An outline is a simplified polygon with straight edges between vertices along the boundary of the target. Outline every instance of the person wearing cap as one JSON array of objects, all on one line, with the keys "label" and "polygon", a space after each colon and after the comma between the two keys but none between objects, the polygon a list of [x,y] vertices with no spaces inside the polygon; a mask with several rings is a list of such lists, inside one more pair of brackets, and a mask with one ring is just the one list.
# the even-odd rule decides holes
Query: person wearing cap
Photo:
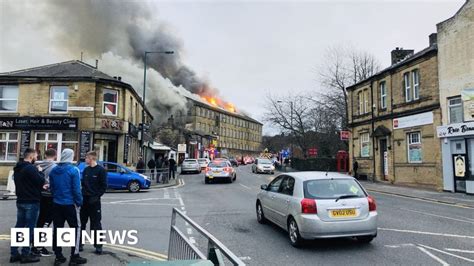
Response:
[{"label": "person wearing cap", "polygon": [[53,196],[53,249],[56,256],[54,265],[59,265],[66,262],[66,258],[62,255],[62,248],[57,246],[57,228],[63,228],[66,220],[70,228],[74,228],[76,231],[75,245],[71,247],[70,265],[87,263],[87,259],[80,257],[79,253],[80,237],[81,236],[80,232],[81,228],[80,223],[80,207],[82,206],[83,200],[81,189],[80,172],[78,168],[72,163],[74,158],[74,151],[71,149],[64,149],[61,154],[60,162],[51,171],[49,175],[50,189]]}]

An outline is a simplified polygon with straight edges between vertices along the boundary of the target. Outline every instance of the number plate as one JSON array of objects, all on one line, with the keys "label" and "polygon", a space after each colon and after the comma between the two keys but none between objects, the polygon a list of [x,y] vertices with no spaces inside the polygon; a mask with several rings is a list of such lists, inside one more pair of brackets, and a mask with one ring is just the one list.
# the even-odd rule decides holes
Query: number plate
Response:
[{"label": "number plate", "polygon": [[209,179],[213,179],[214,177],[211,175],[208,176]]},{"label": "number plate", "polygon": [[356,210],[354,209],[340,209],[336,210],[331,210],[330,212],[330,216],[333,218],[338,218],[343,217],[341,218],[350,217],[356,217]]}]

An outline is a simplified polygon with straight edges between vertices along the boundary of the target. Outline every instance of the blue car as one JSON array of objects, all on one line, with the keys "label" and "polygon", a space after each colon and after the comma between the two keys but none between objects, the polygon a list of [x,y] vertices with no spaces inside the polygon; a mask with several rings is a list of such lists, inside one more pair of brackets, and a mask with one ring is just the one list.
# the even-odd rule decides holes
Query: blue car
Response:
[{"label": "blue car", "polygon": [[[131,170],[117,163],[113,162],[107,162],[99,161],[98,164],[104,167],[107,171],[107,181],[108,189],[122,190],[127,189],[131,192],[137,192],[141,189],[146,189],[150,188],[151,182],[148,177],[144,175]],[[83,161],[78,164],[82,179],[82,174],[87,165]]]}]

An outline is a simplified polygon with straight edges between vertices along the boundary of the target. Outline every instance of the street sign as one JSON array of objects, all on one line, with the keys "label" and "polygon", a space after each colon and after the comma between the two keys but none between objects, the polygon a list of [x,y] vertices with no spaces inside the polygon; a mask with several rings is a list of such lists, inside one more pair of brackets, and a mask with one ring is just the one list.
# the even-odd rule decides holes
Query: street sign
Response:
[{"label": "street sign", "polygon": [[178,153],[182,153],[186,152],[186,144],[178,144]]},{"label": "street sign", "polygon": [[308,156],[317,156],[317,148],[311,148],[309,149],[308,150]]},{"label": "street sign", "polygon": [[340,131],[340,140],[346,141],[349,140],[350,136],[350,131]]}]

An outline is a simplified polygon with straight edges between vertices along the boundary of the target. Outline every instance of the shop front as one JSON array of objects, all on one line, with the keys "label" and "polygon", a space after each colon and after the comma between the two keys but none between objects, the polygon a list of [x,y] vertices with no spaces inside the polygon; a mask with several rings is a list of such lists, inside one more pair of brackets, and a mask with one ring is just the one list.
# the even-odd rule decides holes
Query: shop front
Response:
[{"label": "shop front", "polygon": [[443,182],[443,190],[447,191],[474,194],[474,122],[466,122],[437,127],[437,134],[442,143]]}]

